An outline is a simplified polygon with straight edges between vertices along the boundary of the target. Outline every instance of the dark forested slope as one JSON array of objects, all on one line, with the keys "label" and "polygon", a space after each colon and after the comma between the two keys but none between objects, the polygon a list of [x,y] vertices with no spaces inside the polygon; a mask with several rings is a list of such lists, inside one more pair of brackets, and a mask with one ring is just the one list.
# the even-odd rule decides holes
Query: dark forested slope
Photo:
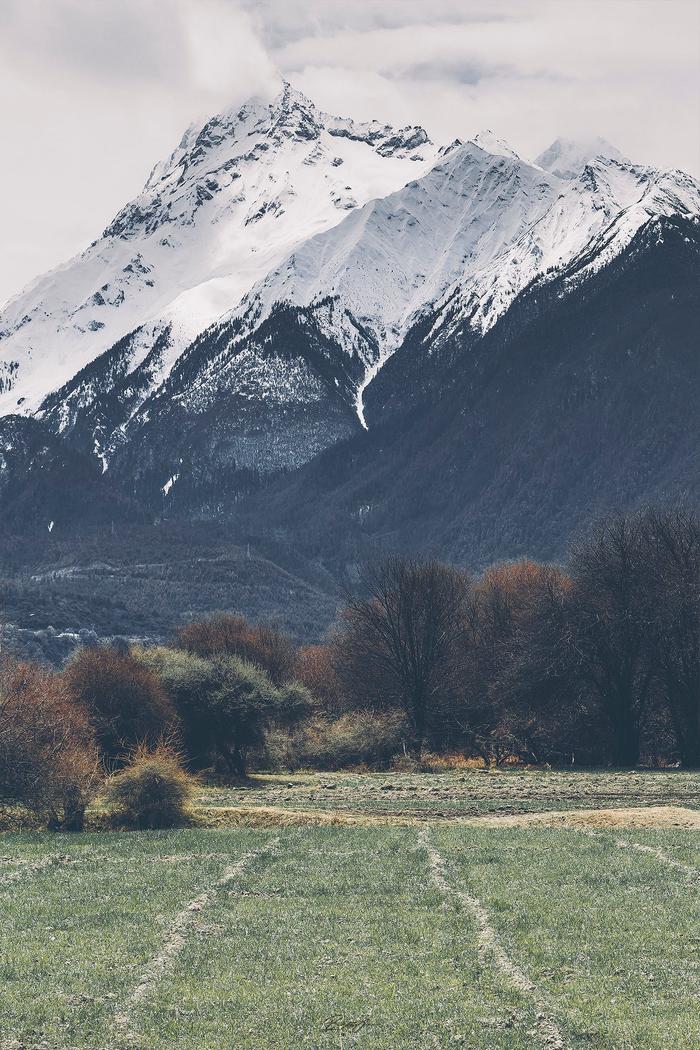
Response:
[{"label": "dark forested slope", "polygon": [[[700,309],[700,239],[696,222],[670,219],[649,223],[611,264],[585,279],[566,272],[550,283],[531,287],[481,342],[460,331],[437,350],[415,335],[386,367],[380,383],[391,395],[384,422],[321,455],[303,470],[254,499],[250,519],[287,528],[289,539],[322,551],[374,539],[388,546],[430,549],[459,562],[481,562],[526,553],[556,558],[579,528],[610,509],[683,494],[700,498]],[[384,408],[381,397],[368,400],[375,421]]]}]

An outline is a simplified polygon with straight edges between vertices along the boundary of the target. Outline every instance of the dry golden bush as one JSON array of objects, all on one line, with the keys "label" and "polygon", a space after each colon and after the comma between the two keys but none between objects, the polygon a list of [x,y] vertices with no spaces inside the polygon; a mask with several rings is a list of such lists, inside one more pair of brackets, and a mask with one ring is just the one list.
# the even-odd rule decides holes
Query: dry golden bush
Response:
[{"label": "dry golden bush", "polygon": [[96,791],[100,778],[100,768],[94,735],[86,712],[71,696],[62,677],[30,663],[8,660],[0,663],[0,796],[23,805],[54,829],[82,830],[86,806]]},{"label": "dry golden bush", "polygon": [[133,828],[153,829],[177,826],[187,822],[189,815],[189,808],[197,788],[197,779],[183,769],[181,755],[167,744],[162,743],[151,749],[142,744],[135,750],[128,765],[110,778],[105,786],[104,796],[106,803],[113,809],[113,817],[119,823]]}]

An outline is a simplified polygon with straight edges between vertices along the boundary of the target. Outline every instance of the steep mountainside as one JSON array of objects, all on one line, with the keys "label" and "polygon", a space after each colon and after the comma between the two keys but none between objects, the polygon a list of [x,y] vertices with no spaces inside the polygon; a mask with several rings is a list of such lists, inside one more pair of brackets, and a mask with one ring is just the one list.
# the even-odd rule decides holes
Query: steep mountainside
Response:
[{"label": "steep mountainside", "polygon": [[[133,559],[144,544],[158,550],[142,571],[151,583],[167,570],[168,528],[177,527],[184,575],[191,584],[187,532],[222,527],[250,584],[257,570],[273,579],[320,579],[324,605],[332,606],[333,583],[366,545],[428,548],[459,561],[480,561],[525,552],[556,557],[577,527],[607,508],[680,492],[698,496],[698,233],[700,185],[688,175],[637,165],[601,139],[580,143],[560,139],[530,164],[490,131],[438,148],[418,126],[399,129],[330,116],[288,85],[271,104],[257,99],[190,129],[171,156],[155,167],[143,191],[84,253],[39,280],[0,311],[0,560],[21,548],[24,571],[37,551],[42,576],[58,542],[79,586],[84,553],[135,522]],[[127,565],[130,551],[120,548],[117,577],[138,591]],[[219,536],[201,554],[215,574]],[[177,609],[194,608],[182,583]]]},{"label": "steep mountainside", "polygon": [[148,513],[103,475],[98,461],[56,436],[41,421],[17,416],[0,417],[0,537],[3,529],[7,532],[51,534],[56,527],[63,533],[72,531],[77,523],[86,526],[126,520],[146,520]]},{"label": "steep mountainside", "polygon": [[[383,419],[383,411],[405,405],[401,399],[406,367],[417,369],[415,390],[435,385],[431,355],[459,329],[478,341],[535,278],[573,266],[578,277],[619,254],[650,216],[700,213],[698,184],[680,172],[664,173],[600,153],[586,162],[576,178],[560,178],[524,161],[488,131],[470,141],[443,148],[430,170],[394,192],[349,209],[345,218],[299,241],[291,253],[256,282],[240,302],[183,348],[182,321],[176,314],[140,325],[44,400],[37,415],[84,453],[93,455],[153,510],[184,508],[201,516],[219,516],[268,475],[296,468],[326,448]],[[371,125],[355,126],[318,113],[308,101],[289,90],[266,112],[265,133],[278,151],[306,149],[301,168],[323,163],[315,136],[359,142],[382,160],[422,168],[433,148],[420,128],[394,134]],[[127,208],[113,226],[123,237],[185,221],[145,203]],[[173,170],[186,169],[192,146],[187,136],[182,149],[151,177],[149,184],[173,183]],[[426,354],[394,356],[420,329]],[[269,117],[276,107],[287,115],[281,124]],[[203,282],[196,295],[206,298],[211,282]],[[325,186],[323,169],[312,176]]]},{"label": "steep mountainside", "polygon": [[[376,545],[434,551],[468,565],[528,553],[545,557],[560,556],[574,532],[610,509],[683,494],[700,500],[700,360],[697,337],[700,308],[700,227],[696,219],[651,219],[619,257],[579,282],[575,294],[566,294],[572,272],[531,287],[481,341],[475,343],[468,327],[460,329],[432,360],[438,377],[432,395],[407,397],[413,408],[391,415],[367,433],[328,451],[291,478],[259,495],[249,507],[251,526],[286,529],[288,540],[314,556]],[[407,386],[419,372],[417,368],[403,377]],[[425,353],[419,341],[407,353]]]},{"label": "steep mountainside", "polygon": [[[361,124],[320,113],[307,98],[286,85],[271,105],[254,98],[239,110],[218,114],[202,126],[189,128],[173,155],[154,168],[142,193],[119,213],[103,234],[85,252],[37,280],[0,312],[0,413],[36,410],[45,396],[73,377],[80,369],[139,327],[141,335],[125,344],[124,365],[142,381],[146,372],[152,384],[162,380],[183,348],[223,312],[237,304],[252,285],[308,237],[339,222],[353,208],[401,186],[430,167],[436,151],[421,128],[394,129],[377,123]],[[167,331],[156,362],[149,351]]]}]

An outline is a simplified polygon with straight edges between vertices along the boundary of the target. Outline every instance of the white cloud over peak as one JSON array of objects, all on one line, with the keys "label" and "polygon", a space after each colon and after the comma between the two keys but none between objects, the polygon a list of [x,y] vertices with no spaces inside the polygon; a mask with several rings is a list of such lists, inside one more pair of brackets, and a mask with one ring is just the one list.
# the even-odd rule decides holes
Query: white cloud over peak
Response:
[{"label": "white cloud over peak", "polygon": [[692,0],[413,0],[0,0],[0,111],[6,146],[0,177],[0,209],[5,251],[0,262],[0,301],[28,280],[83,247],[141,187],[152,164],[169,153],[189,123],[257,94],[272,97],[283,73],[327,110],[361,118],[423,124],[437,142],[470,136],[485,126],[512,143],[522,156],[536,156],[555,136],[603,135],[636,160],[700,173],[700,4]]}]

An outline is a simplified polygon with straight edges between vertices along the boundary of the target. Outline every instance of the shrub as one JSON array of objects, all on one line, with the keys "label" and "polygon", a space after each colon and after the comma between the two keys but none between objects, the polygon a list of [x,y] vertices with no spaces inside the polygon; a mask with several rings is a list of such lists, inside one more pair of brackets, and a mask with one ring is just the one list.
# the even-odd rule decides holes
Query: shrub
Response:
[{"label": "shrub", "polygon": [[157,676],[129,653],[120,653],[112,649],[92,648],[79,651],[69,664],[64,674],[67,686],[75,700],[86,709],[103,756],[110,762],[119,762],[140,743],[154,745],[165,735],[172,737],[176,732],[177,721],[174,709]]},{"label": "shrub", "polygon": [[[206,693],[212,688],[213,672],[213,664],[211,660],[196,655],[188,651],[163,646],[133,648],[131,655],[156,676],[179,717],[191,707],[204,704]],[[183,726],[183,732],[186,737],[186,726]]]},{"label": "shrub", "polygon": [[248,753],[265,749],[265,727],[284,714],[305,709],[310,701],[309,694],[301,686],[290,683],[281,690],[276,688],[264,670],[235,656],[219,655],[206,659],[181,650],[158,647],[139,651],[138,658],[157,675],[176,708],[181,721],[183,741],[188,755],[195,766],[201,768],[214,761],[223,774],[245,776]]},{"label": "shrub", "polygon": [[28,663],[6,661],[0,667],[0,794],[7,799],[24,805],[51,829],[82,830],[86,806],[95,792],[99,779],[99,763],[94,737],[86,712],[74,703],[60,676]]},{"label": "shrub", "polygon": [[177,643],[179,647],[201,657],[211,657],[224,654],[237,656],[264,669],[275,685],[280,685],[292,676],[295,660],[295,649],[289,637],[267,625],[250,625],[242,615],[218,613],[206,619],[192,623],[179,629],[177,633]]},{"label": "shrub", "polygon": [[297,681],[289,681],[278,690],[278,695],[274,717],[276,721],[283,725],[291,726],[309,716],[317,705],[316,699],[305,685]]},{"label": "shrub", "polygon": [[142,745],[134,753],[130,764],[112,776],[107,782],[104,793],[105,801],[114,809],[114,817],[122,824],[139,829],[155,829],[182,825],[188,819],[188,806],[193,799],[196,788],[196,780],[183,769],[179,754],[163,743],[151,750]]},{"label": "shrub", "polygon": [[410,726],[402,714],[395,712],[378,714],[364,711],[352,711],[333,719],[321,717],[312,720],[291,733],[273,732],[268,739],[268,755],[277,767],[290,769],[313,768],[331,771],[356,766],[368,766],[374,768],[387,768],[396,755],[403,753],[405,745],[411,741]]}]

